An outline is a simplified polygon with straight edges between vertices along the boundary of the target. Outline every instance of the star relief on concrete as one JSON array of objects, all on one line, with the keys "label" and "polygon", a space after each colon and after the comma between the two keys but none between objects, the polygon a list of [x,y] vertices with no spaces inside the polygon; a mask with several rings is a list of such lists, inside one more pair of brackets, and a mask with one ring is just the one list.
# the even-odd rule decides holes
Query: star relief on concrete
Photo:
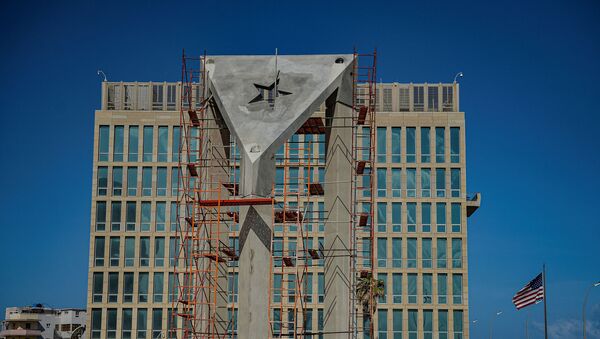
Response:
[{"label": "star relief on concrete", "polygon": [[[280,96],[284,96],[292,94],[291,92],[282,90],[278,87],[280,81],[279,72],[278,72],[276,81],[272,82],[269,86],[254,83],[254,85],[259,94],[251,100],[248,104],[259,102],[266,101],[270,103],[274,103],[275,99]],[[277,89],[275,90],[276,85],[277,85]]]}]

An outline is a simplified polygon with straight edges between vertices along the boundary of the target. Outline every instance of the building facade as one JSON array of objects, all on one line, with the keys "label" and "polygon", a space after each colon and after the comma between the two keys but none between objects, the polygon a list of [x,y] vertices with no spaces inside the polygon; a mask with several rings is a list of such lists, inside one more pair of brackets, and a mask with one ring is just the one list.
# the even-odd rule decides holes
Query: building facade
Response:
[{"label": "building facade", "polygon": [[[479,194],[469,195],[466,188],[465,115],[459,108],[458,84],[409,84],[387,83],[378,85],[378,94],[373,177],[375,211],[371,225],[376,230],[372,244],[367,238],[362,246],[364,261],[373,248],[376,277],[384,282],[386,295],[378,300],[378,310],[373,321],[376,338],[468,338],[467,218],[479,205]],[[122,83],[102,82],[102,107],[95,114],[94,153],[88,296],[88,332],[92,338],[147,338],[166,337],[171,324],[170,311],[175,297],[173,267],[176,263],[177,190],[180,131],[180,83]],[[305,328],[316,334],[322,329],[324,292],[323,260],[319,259],[310,269],[307,278]],[[323,135],[295,134],[289,143],[306,146],[291,148],[290,157],[305,157],[308,149],[318,159],[324,152]],[[231,332],[235,334],[238,275],[232,263],[227,286],[230,306]],[[316,248],[324,242],[324,224],[317,222],[307,224],[308,240]],[[311,213],[325,214],[323,201],[316,200],[304,210]],[[287,177],[302,178],[306,170],[290,167]],[[230,232],[230,246],[236,248],[239,225]],[[315,175],[321,180],[324,163],[318,162]],[[297,239],[286,239],[286,246],[295,246]],[[278,169],[275,188],[283,173]],[[274,245],[278,235],[275,226]]]},{"label": "building facade", "polygon": [[36,338],[53,339],[62,338],[69,339],[82,337],[85,333],[86,311],[81,309],[55,309],[44,307],[42,304],[29,307],[10,307],[6,309],[5,318],[0,334],[0,338],[10,339],[17,338]]}]

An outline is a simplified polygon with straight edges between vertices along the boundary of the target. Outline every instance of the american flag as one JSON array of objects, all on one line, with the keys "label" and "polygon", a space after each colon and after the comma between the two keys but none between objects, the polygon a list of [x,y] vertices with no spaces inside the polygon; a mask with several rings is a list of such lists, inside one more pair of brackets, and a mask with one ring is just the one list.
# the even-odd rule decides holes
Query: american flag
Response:
[{"label": "american flag", "polygon": [[532,280],[520,290],[516,294],[513,298],[512,301],[518,310],[527,306],[538,303],[544,299],[544,291],[543,276],[541,272],[538,276]]}]

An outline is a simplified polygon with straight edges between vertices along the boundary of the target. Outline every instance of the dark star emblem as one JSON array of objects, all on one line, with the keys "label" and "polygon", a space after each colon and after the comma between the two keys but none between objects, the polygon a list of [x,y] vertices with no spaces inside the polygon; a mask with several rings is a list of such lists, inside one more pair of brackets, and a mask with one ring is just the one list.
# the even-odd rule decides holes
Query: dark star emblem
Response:
[{"label": "dark star emblem", "polygon": [[276,81],[267,86],[268,85],[263,85],[254,83],[254,85],[258,91],[258,95],[251,100],[248,104],[265,101],[271,104],[273,104],[276,98],[280,96],[285,96],[293,93],[279,89],[279,73],[278,73]]}]

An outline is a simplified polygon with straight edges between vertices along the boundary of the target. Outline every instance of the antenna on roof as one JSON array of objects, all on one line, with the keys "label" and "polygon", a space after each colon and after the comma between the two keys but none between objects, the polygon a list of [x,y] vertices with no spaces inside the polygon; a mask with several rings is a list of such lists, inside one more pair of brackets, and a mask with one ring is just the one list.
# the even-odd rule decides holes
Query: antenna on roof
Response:
[{"label": "antenna on roof", "polygon": [[104,72],[100,69],[97,70],[97,75],[101,76],[100,75],[103,77],[103,82],[106,82],[107,80],[107,78]]}]

